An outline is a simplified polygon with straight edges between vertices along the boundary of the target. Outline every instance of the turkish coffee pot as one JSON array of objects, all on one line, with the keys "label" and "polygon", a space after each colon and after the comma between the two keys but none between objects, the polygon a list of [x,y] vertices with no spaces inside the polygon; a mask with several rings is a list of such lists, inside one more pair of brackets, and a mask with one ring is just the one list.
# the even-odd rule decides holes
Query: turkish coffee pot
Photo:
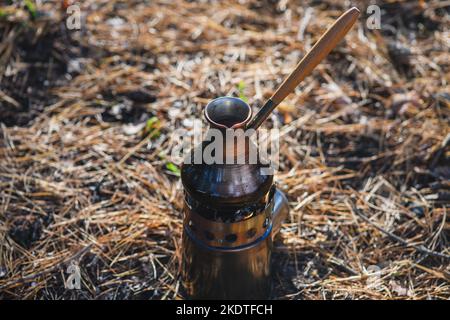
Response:
[{"label": "turkish coffee pot", "polygon": [[[359,15],[359,9],[351,8],[338,19],[322,36],[270,98],[253,119],[251,107],[243,100],[232,97],[220,97],[209,102],[204,110],[204,115],[210,126],[205,140],[193,149],[185,160],[181,170],[181,178],[184,189],[184,214],[182,244],[182,282],[188,298],[197,299],[265,299],[271,296],[271,258],[274,238],[289,211],[288,201],[283,193],[274,185],[269,159],[264,158],[251,138],[253,134],[276,107],[315,67],[331,51],[350,29]],[[216,144],[213,152],[209,152],[215,160],[206,161],[201,157],[219,139],[222,143],[218,149]]]}]

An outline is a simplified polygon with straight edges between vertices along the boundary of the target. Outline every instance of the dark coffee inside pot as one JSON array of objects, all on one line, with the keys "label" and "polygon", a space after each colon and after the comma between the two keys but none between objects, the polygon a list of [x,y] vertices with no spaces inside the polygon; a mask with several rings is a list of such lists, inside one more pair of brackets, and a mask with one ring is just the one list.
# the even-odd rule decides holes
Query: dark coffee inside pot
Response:
[{"label": "dark coffee inside pot", "polygon": [[252,114],[251,109],[248,104],[241,100],[236,98],[227,97],[223,97],[214,100],[209,103],[205,109],[205,115],[207,119],[213,127],[225,129],[228,128],[244,128],[246,124],[251,117]]}]

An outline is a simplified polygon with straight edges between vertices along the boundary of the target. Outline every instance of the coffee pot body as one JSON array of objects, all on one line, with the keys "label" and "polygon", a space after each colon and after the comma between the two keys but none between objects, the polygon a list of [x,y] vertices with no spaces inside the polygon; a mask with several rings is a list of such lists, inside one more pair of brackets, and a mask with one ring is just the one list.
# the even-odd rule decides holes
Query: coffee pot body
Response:
[{"label": "coffee pot body", "polygon": [[[243,100],[230,97],[222,97],[210,102],[205,109],[205,116],[211,126],[206,140],[192,150],[182,167],[181,176],[184,192],[184,214],[182,244],[182,277],[184,288],[189,298],[200,299],[262,299],[269,298],[271,289],[271,259],[273,238],[288,212],[287,200],[281,191],[274,186],[270,165],[267,159],[261,159],[256,146],[246,133],[245,126],[251,117],[251,109]],[[215,162],[204,158],[215,154]],[[214,152],[210,152],[215,141]],[[251,152],[256,152],[256,157],[252,156]]]}]

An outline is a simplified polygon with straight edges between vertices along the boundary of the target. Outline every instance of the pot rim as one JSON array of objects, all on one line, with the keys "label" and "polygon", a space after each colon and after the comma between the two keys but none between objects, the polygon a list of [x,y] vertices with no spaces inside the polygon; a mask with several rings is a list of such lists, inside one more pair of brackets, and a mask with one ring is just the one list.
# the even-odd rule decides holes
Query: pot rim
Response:
[{"label": "pot rim", "polygon": [[[252,110],[250,106],[246,102],[239,98],[230,96],[222,96],[209,101],[204,110],[204,115],[207,121],[214,127],[222,129],[232,129],[245,128],[246,125],[250,120],[252,116]],[[238,106],[241,108],[241,112],[246,112],[242,118],[242,120],[233,124],[232,126],[228,126],[215,120],[210,109],[218,106],[216,105],[224,99],[224,107]]]}]

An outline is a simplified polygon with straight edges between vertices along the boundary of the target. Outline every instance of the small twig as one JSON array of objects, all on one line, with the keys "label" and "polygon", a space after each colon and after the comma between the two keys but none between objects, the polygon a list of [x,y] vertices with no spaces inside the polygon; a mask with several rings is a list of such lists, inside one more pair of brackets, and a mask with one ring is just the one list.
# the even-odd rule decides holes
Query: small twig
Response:
[{"label": "small twig", "polygon": [[398,242],[407,247],[411,247],[424,254],[446,259],[450,260],[450,255],[434,251],[431,250],[422,245],[417,245],[411,244],[407,241],[400,237],[384,229],[373,222],[360,211],[353,202],[346,200],[346,203],[356,215],[377,229],[381,232],[387,235],[394,240]]},{"label": "small twig", "polygon": [[16,100],[9,96],[7,94],[0,90],[0,100],[6,101],[7,102],[17,108],[20,108],[20,105]]},{"label": "small twig", "polygon": [[70,262],[77,259],[82,256],[91,249],[92,245],[93,244],[90,244],[79,251],[70,257],[62,260],[51,267],[42,271],[30,275],[24,276],[19,279],[14,280],[4,285],[0,286],[0,290],[2,290],[12,286],[19,283],[23,283],[28,282],[36,278],[45,274],[50,273],[54,271],[59,269],[60,267],[61,266]]},{"label": "small twig", "polygon": [[134,155],[134,153],[141,149],[144,145],[148,143],[149,141],[147,137],[146,137],[143,139],[130,150],[118,163],[120,165],[121,165],[132,156]]}]

